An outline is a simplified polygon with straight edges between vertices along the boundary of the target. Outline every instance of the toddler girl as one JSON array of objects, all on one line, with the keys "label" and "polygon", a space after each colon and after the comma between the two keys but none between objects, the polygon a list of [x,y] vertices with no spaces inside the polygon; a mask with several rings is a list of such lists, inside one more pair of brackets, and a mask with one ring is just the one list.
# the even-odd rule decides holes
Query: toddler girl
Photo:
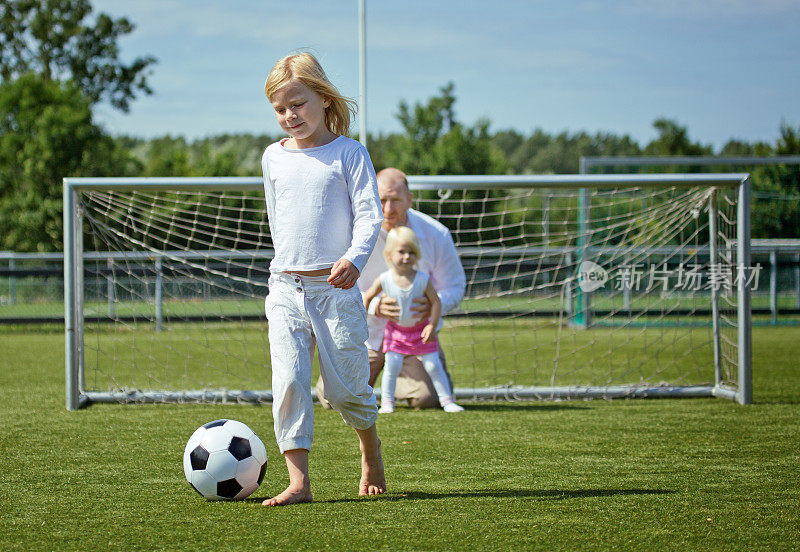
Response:
[{"label": "toddler girl", "polygon": [[[404,357],[408,355],[419,355],[436,391],[441,405],[446,412],[460,412],[465,410],[453,401],[449,383],[439,357],[439,350],[436,328],[441,315],[441,302],[426,273],[416,270],[415,266],[420,254],[420,247],[415,233],[409,227],[399,226],[388,231],[384,253],[389,270],[379,276],[363,296],[365,307],[381,293],[396,300],[401,310],[399,321],[389,320],[386,325],[383,344],[385,359],[382,383],[380,413],[392,413],[394,409],[396,380],[401,370]],[[430,319],[416,322],[410,309],[414,299],[425,295],[431,304]]]}]

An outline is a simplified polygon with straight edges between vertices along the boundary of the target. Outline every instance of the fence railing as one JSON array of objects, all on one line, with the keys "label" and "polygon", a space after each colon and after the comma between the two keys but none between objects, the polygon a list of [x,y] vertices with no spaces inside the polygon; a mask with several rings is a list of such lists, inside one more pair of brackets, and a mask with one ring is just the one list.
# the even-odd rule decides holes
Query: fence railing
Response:
[{"label": "fence railing", "polygon": [[[63,253],[22,253],[5,251],[0,253],[0,324],[22,324],[63,323]],[[100,321],[117,317],[118,305],[124,303],[131,284],[115,280],[115,263],[133,264],[142,277],[137,278],[139,284],[152,286],[149,295],[155,299],[154,309],[157,328],[163,321],[162,297],[210,298],[208,289],[187,285],[182,288],[180,279],[162,277],[169,268],[169,263],[149,252],[88,252],[84,255],[86,298],[94,303],[94,319]],[[752,240],[751,249],[752,263],[761,267],[758,287],[753,290],[753,304],[754,324],[789,325],[800,324],[800,239],[794,240]],[[263,257],[265,265],[272,258],[272,249],[253,251],[167,252],[163,257],[197,259],[210,263]],[[491,251],[460,247],[459,253],[465,268],[479,270],[479,261],[491,258]],[[527,247],[525,252],[535,256],[552,255],[555,263],[558,256],[569,256],[567,248]],[[650,249],[649,254],[669,256],[677,252],[674,248]],[[701,258],[709,253],[701,249],[697,253]],[[603,251],[593,251],[593,255],[602,257]],[[162,293],[167,286],[171,286],[166,294]],[[267,292],[265,276],[263,292]]]}]

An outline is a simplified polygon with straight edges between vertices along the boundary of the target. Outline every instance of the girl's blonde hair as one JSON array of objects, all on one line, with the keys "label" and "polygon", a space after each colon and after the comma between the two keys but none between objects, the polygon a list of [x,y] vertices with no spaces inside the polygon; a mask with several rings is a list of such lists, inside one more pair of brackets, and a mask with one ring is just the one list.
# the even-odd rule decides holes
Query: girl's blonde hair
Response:
[{"label": "girl's blonde hair", "polygon": [[295,54],[288,55],[277,62],[268,75],[265,85],[265,93],[270,103],[275,92],[292,80],[297,80],[324,98],[330,99],[331,103],[325,110],[325,122],[328,129],[333,133],[339,135],[347,135],[349,131],[351,118],[355,116],[356,110],[356,103],[353,99],[343,96],[328,79],[323,69],[316,58],[307,51]]},{"label": "girl's blonde hair", "polygon": [[407,244],[419,259],[421,256],[421,248],[417,237],[413,230],[405,226],[398,226],[389,230],[386,240],[384,251],[384,256],[388,262],[392,252],[401,244]]}]

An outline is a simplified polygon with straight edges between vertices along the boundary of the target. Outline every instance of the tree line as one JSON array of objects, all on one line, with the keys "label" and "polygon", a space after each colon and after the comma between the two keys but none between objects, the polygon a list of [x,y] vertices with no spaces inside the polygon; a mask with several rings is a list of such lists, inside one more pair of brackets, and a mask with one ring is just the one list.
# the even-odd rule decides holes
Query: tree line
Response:
[{"label": "tree line", "polygon": [[[124,18],[115,19],[103,13],[94,15],[89,0],[18,0],[0,4],[0,164],[0,250],[29,251],[59,251],[62,247],[62,177],[74,176],[260,176],[260,157],[266,145],[278,139],[279,135],[225,134],[192,140],[170,135],[150,139],[110,135],[93,119],[93,109],[103,101],[125,112],[138,95],[152,93],[146,80],[156,59],[145,55],[128,64],[119,61],[117,39],[133,30],[133,24]],[[368,136],[369,149],[376,171],[391,165],[415,175],[514,174],[576,174],[581,156],[692,155],[800,155],[800,130],[783,124],[774,143],[731,140],[718,150],[690,138],[687,127],[665,117],[653,122],[657,137],[643,145],[629,136],[609,132],[564,132],[553,134],[538,128],[527,134],[513,129],[491,131],[489,119],[468,126],[455,117],[455,85],[447,83],[428,100],[411,105],[401,101],[395,114],[402,131]],[[756,238],[797,238],[800,227],[800,167],[784,165],[761,167],[687,167],[651,168],[647,171],[717,172],[750,171],[753,178],[752,234]],[[613,172],[640,170],[630,167]]]}]

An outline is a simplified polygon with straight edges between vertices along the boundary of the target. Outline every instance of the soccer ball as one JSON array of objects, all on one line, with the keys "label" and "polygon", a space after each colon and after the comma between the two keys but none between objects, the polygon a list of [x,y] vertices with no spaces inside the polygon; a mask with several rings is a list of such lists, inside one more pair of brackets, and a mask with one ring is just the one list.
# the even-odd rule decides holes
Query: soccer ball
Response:
[{"label": "soccer ball", "polygon": [[244,423],[233,420],[221,419],[206,424],[197,429],[188,440],[183,457],[184,472],[188,482],[199,494],[209,500],[241,500],[252,494],[261,483],[265,473],[267,462],[267,456],[265,446],[258,436]]}]

